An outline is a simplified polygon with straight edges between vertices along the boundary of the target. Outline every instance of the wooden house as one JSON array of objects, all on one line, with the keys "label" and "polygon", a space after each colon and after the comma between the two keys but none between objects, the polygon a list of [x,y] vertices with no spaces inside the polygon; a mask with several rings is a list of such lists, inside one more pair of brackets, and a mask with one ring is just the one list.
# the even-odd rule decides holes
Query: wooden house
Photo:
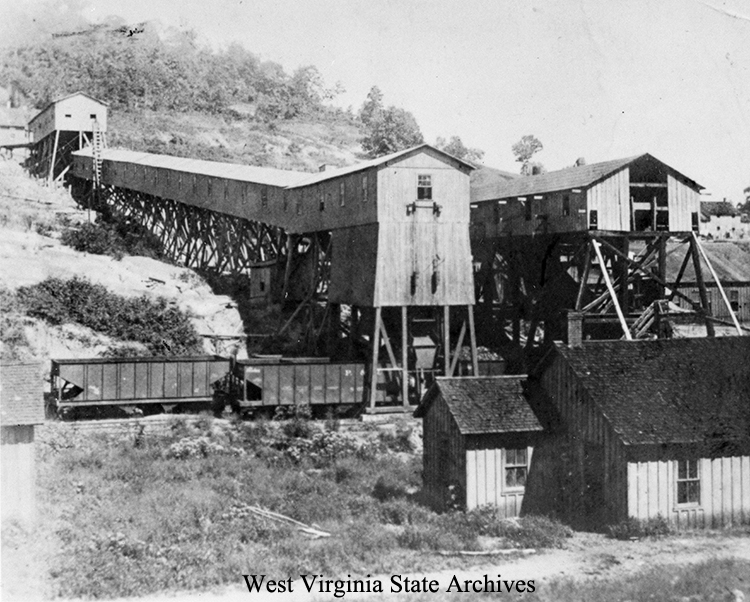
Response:
[{"label": "wooden house", "polygon": [[35,516],[36,475],[35,462],[35,427],[44,421],[44,407],[42,385],[41,368],[40,364],[26,364],[0,363],[0,482],[2,518],[19,520],[23,522],[33,521]]},{"label": "wooden house", "polygon": [[495,185],[473,186],[471,198],[472,239],[485,240],[505,235],[526,236],[542,233],[572,233],[592,230],[610,232],[684,232],[697,231],[699,227],[700,205],[699,194],[702,186],[650,155],[643,155],[587,165],[581,165],[543,174],[496,181]]},{"label": "wooden house", "polygon": [[534,448],[542,433],[542,426],[526,400],[523,389],[526,376],[499,376],[495,377],[438,378],[425,395],[414,415],[423,418],[424,456],[424,487],[430,501],[438,509],[454,506],[470,509],[489,504],[497,507],[501,515],[506,517],[519,516],[522,507],[526,483]]},{"label": "wooden house", "polygon": [[556,344],[530,376],[529,387],[535,408],[551,433],[536,447],[524,511],[556,514],[578,527],[598,528],[630,518],[647,519],[660,516],[679,526],[714,527],[750,520],[750,337],[723,337],[719,338],[589,342],[575,348]]},{"label": "wooden house", "polygon": [[107,103],[98,100],[83,92],[77,92],[55,100],[50,103],[29,121],[28,126],[31,143],[37,143],[57,131],[64,132],[93,132],[93,122],[97,121],[100,131],[107,132]]}]

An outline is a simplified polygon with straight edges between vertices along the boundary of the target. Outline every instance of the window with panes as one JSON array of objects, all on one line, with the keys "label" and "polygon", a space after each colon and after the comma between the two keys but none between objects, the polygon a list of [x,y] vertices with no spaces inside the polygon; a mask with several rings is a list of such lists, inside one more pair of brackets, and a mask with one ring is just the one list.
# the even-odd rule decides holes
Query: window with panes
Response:
[{"label": "window with panes", "polygon": [[524,446],[523,448],[509,449],[505,449],[505,488],[523,488],[526,484],[528,469],[528,450]]},{"label": "window with panes", "polygon": [[677,462],[677,504],[700,504],[700,477],[698,460],[682,460]]},{"label": "window with panes", "polygon": [[432,191],[432,182],[431,175],[422,174],[418,175],[417,190],[417,200],[432,200],[433,196]]}]

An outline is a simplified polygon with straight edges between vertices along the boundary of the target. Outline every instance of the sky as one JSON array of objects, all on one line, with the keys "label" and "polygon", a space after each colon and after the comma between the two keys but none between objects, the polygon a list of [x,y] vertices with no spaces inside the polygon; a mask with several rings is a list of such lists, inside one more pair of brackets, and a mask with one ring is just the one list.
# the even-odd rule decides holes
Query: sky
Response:
[{"label": "sky", "polygon": [[329,85],[340,82],[346,90],[335,102],[358,110],[373,84],[382,90],[385,102],[413,112],[428,142],[458,134],[466,145],[485,150],[484,164],[518,172],[510,147],[524,135],[533,133],[545,147],[536,157],[549,171],[572,165],[579,156],[590,163],[648,152],[705,186],[715,200],[743,201],[743,188],[750,186],[750,0],[131,0],[0,0],[0,39],[8,43],[36,32],[46,36],[52,27],[74,26],[77,18],[97,23],[115,14],[133,23],[156,19],[164,25],[195,29],[204,43],[219,47],[236,41],[264,59],[281,63],[289,72],[303,65],[315,64]]}]

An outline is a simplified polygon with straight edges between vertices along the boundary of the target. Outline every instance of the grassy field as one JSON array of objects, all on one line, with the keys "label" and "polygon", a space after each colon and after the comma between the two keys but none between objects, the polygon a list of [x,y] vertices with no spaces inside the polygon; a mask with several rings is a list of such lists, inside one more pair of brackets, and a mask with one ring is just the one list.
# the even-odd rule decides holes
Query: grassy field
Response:
[{"label": "grassy field", "polygon": [[[242,574],[261,573],[283,576],[314,573],[337,576],[432,570],[470,565],[472,561],[435,555],[437,550],[475,550],[487,544],[497,548],[562,546],[570,530],[544,518],[528,518],[518,524],[499,520],[490,512],[435,514],[419,503],[421,454],[412,453],[408,426],[388,435],[375,430],[354,436],[337,431],[335,421],[314,424],[305,420],[245,423],[200,419],[193,423],[175,416],[166,435],[146,436],[141,430],[111,435],[72,430],[63,425],[49,426],[39,449],[41,510],[45,520],[36,537],[53,545],[46,555],[50,594],[67,597],[111,597],[137,595],[169,590],[189,590],[236,583]],[[247,508],[261,506],[332,533],[330,538],[313,539],[288,525],[257,517]]]}]

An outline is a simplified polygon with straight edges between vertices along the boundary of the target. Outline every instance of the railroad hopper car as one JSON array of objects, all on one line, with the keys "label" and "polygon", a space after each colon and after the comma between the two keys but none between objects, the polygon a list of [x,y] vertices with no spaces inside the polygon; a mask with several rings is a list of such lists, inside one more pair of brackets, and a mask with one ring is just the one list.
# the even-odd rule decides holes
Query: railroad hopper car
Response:
[{"label": "railroad hopper car", "polygon": [[171,357],[109,358],[52,360],[52,383],[53,401],[58,411],[68,412],[72,409],[95,408],[106,406],[135,407],[148,414],[170,409],[179,409],[189,405],[212,404],[214,392],[226,378],[230,371],[230,360],[221,356],[204,356]]},{"label": "railroad hopper car", "polygon": [[319,408],[351,408],[361,406],[364,400],[365,368],[364,363],[351,362],[345,363],[330,362],[327,358],[283,358],[279,356],[261,356],[235,362],[232,371],[232,384],[228,399],[239,411],[256,410],[274,410],[279,407],[309,404],[314,412]]}]

